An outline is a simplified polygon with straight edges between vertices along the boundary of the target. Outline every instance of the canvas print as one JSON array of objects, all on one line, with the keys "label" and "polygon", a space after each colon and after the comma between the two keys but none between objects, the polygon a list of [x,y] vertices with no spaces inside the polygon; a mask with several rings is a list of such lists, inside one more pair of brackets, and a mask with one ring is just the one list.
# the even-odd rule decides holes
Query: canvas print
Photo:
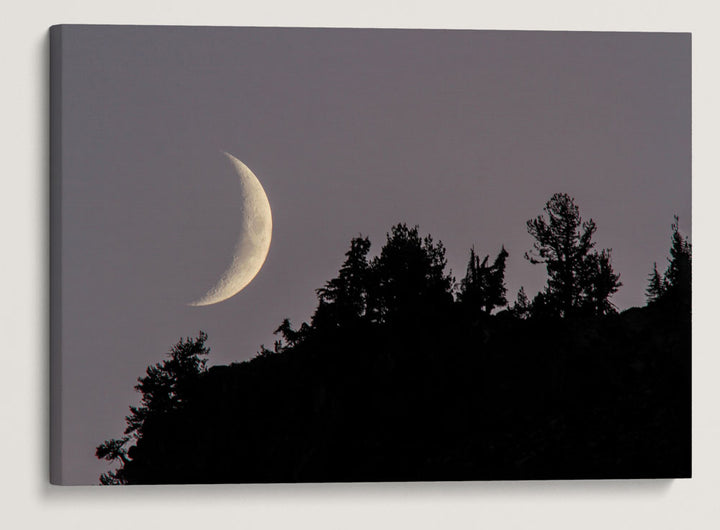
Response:
[{"label": "canvas print", "polygon": [[128,484],[449,481],[691,477],[691,35],[679,33],[566,32],[63,25],[51,28],[51,481],[56,484]]}]

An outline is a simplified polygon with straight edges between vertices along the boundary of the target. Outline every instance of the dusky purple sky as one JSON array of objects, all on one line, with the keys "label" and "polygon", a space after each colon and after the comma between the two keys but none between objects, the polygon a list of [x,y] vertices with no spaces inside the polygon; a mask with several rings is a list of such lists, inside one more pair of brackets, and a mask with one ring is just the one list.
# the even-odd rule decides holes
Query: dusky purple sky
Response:
[{"label": "dusky purple sky", "polygon": [[[134,382],[181,337],[209,332],[210,364],[225,364],[253,358],[261,344],[272,345],[272,332],[285,316],[297,324],[310,317],[316,302],[314,290],[336,274],[353,235],[369,235],[376,253],[392,224],[405,221],[445,243],[449,265],[458,281],[464,274],[470,247],[493,258],[503,243],[510,254],[506,276],[510,300],[522,284],[530,297],[545,285],[545,271],[522,258],[532,244],[524,223],[539,214],[552,193],[565,192],[575,197],[583,217],[596,220],[598,248],[612,247],[613,264],[624,285],[613,299],[620,309],[643,304],[647,276],[655,261],[665,269],[673,213],[679,215],[683,232],[691,230],[691,43],[690,34],[491,31],[65,26],[62,31],[61,345],[61,478],[65,484],[94,484],[108,465],[93,458],[96,444],[122,433],[128,405],[138,402]],[[228,151],[252,168],[266,190],[273,212],[273,239],[266,263],[254,281],[234,298],[209,307],[186,306],[213,285],[232,257],[240,217],[236,175],[221,151]]]}]

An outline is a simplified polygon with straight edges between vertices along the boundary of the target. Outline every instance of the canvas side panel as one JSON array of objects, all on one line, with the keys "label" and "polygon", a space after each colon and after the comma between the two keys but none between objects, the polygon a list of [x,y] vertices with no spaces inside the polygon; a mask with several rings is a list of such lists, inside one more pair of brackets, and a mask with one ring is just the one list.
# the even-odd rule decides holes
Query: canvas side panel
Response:
[{"label": "canvas side panel", "polygon": [[50,90],[49,142],[50,148],[49,182],[50,198],[49,232],[50,240],[50,266],[49,270],[50,298],[49,362],[50,366],[50,401],[49,405],[50,415],[50,483],[55,484],[62,484],[61,445],[61,398],[62,365],[61,360],[61,224],[62,146],[61,129],[62,107],[62,26],[52,26],[49,31],[50,55],[50,70],[49,74]]}]

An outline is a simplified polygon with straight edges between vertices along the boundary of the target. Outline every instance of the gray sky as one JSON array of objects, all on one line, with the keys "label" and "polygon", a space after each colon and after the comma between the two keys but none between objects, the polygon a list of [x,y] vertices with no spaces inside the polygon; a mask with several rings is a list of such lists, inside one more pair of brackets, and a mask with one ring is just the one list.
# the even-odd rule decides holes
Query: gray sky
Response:
[{"label": "gray sky", "polygon": [[[285,316],[298,323],[309,318],[316,304],[314,290],[336,274],[353,235],[368,234],[377,253],[391,224],[406,221],[445,243],[449,264],[458,280],[463,276],[470,247],[494,257],[503,243],[510,253],[506,277],[511,299],[522,284],[531,297],[545,284],[545,271],[522,258],[532,243],[524,222],[538,214],[553,192],[567,192],[577,199],[582,216],[596,220],[598,247],[612,247],[614,266],[624,284],[613,300],[621,309],[643,304],[646,279],[654,261],[664,270],[673,213],[678,213],[684,233],[691,233],[690,34],[470,31],[69,26],[62,30],[62,475],[65,483],[94,483],[107,466],[93,458],[96,444],[122,433],[128,405],[138,401],[133,386],[148,364],[156,363],[180,337],[208,331],[213,365],[245,360],[273,341],[272,331]],[[273,239],[267,261],[255,280],[236,297],[209,307],[186,306],[213,285],[231,259],[238,233],[237,178],[222,151],[233,153],[253,170],[267,192],[273,213]]]}]

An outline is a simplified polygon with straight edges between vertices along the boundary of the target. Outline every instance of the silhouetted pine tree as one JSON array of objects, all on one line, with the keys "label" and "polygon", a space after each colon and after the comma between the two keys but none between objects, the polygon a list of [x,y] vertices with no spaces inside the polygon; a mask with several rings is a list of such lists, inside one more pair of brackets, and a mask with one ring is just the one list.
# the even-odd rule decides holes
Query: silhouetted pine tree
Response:
[{"label": "silhouetted pine tree", "polygon": [[604,249],[600,253],[594,252],[586,257],[584,274],[581,279],[582,288],[580,306],[582,311],[595,315],[604,315],[616,312],[616,306],[610,302],[610,298],[622,284],[619,280],[619,275],[613,271],[610,261],[610,249]]},{"label": "silhouetted pine tree", "polygon": [[319,304],[312,318],[312,326],[317,329],[326,326],[337,327],[356,320],[364,316],[366,311],[369,273],[370,266],[367,257],[371,244],[368,237],[353,237],[349,250],[345,253],[346,259],[341,268],[337,277],[327,282],[325,286],[317,290]]},{"label": "silhouetted pine tree", "polygon": [[649,276],[649,283],[646,291],[648,304],[660,301],[668,302],[669,304],[689,306],[691,299],[691,275],[692,271],[691,254],[691,245],[686,237],[679,232],[679,218],[674,215],[674,221],[671,226],[672,230],[669,263],[664,275],[658,272],[656,263],[654,263],[653,270]]},{"label": "silhouetted pine tree", "polygon": [[521,286],[518,292],[516,300],[511,309],[512,314],[516,317],[521,319],[525,319],[530,316],[531,304],[526,294],[523,286]]},{"label": "silhouetted pine tree", "polygon": [[485,257],[482,263],[472,247],[465,277],[461,281],[458,301],[470,311],[480,310],[489,315],[495,308],[507,305],[506,290],[504,278],[506,262],[508,254],[503,245],[500,252],[491,266],[486,265],[490,256]]},{"label": "silhouetted pine tree", "polygon": [[507,301],[506,297],[507,289],[505,285],[505,277],[506,261],[509,255],[503,245],[500,252],[496,257],[491,268],[491,279],[489,289],[488,303],[485,308],[489,314],[495,308],[507,305]]},{"label": "silhouetted pine tree", "polygon": [[421,239],[417,226],[409,229],[405,223],[393,226],[379,255],[371,263],[371,288],[368,294],[368,311],[372,320],[376,322],[386,322],[399,316],[404,320],[411,319],[422,313],[431,312],[439,312],[452,303],[452,288],[454,281],[453,277],[445,271],[446,264],[445,249],[441,242],[435,243],[430,235]]},{"label": "silhouetted pine tree", "polygon": [[671,227],[672,231],[669,264],[665,274],[665,280],[666,286],[665,295],[677,303],[690,305],[691,289],[691,276],[692,272],[691,255],[691,246],[687,238],[683,237],[679,230],[679,220],[677,214]]},{"label": "silhouetted pine tree", "polygon": [[615,311],[608,299],[622,286],[610,263],[610,250],[606,249],[599,253],[593,251],[595,243],[591,240],[597,228],[593,220],[583,221],[573,198],[562,192],[552,196],[543,209],[547,218],[542,215],[526,222],[528,231],[536,240],[531,251],[524,255],[532,264],[546,264],[548,280],[544,293],[533,301],[534,311],[564,317],[579,313],[604,314]]},{"label": "silhouetted pine tree", "polygon": [[286,349],[286,348],[295,346],[308,336],[311,330],[307,323],[303,323],[298,331],[294,329],[289,319],[286,317],[274,332],[275,335],[280,334],[283,340],[275,341],[273,350],[271,351],[261,346],[261,354],[266,355],[272,353],[278,353]]},{"label": "silhouetted pine tree", "polygon": [[648,286],[646,290],[646,299],[648,304],[655,302],[663,296],[666,287],[664,279],[657,269],[657,264],[655,261],[653,265],[653,270],[650,274],[648,280]]},{"label": "silhouetted pine tree", "polygon": [[125,437],[107,440],[96,448],[96,457],[110,461],[120,461],[122,466],[117,470],[101,475],[100,480],[102,484],[121,484],[126,482],[125,468],[131,461],[132,447],[126,450],[125,446],[132,440],[138,442],[142,439],[147,422],[170,413],[181,410],[192,397],[192,393],[201,374],[206,372],[206,359],[200,357],[209,355],[210,349],[204,345],[208,337],[205,332],[200,331],[198,337],[182,339],[171,348],[167,360],[147,367],[146,376],[139,378],[135,389],[142,394],[140,407],[130,406],[131,414],[126,417]]}]

